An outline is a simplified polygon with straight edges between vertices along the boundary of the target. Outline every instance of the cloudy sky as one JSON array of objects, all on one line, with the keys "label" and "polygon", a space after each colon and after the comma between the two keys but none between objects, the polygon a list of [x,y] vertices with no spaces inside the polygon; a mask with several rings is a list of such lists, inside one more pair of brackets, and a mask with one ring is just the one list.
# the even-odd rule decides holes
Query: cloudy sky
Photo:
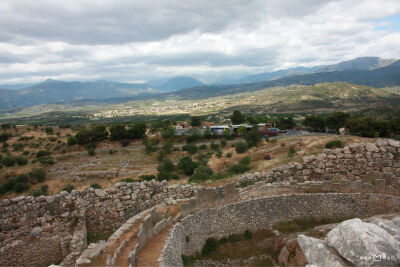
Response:
[{"label": "cloudy sky", "polygon": [[38,82],[48,78],[67,80],[90,80],[103,79],[128,82],[179,75],[190,75],[207,82],[226,75],[239,75],[299,66],[310,66],[333,63],[361,56],[379,56],[385,58],[400,58],[400,0],[349,0],[339,1],[315,0],[100,0],[0,0],[0,83],[21,83]]}]

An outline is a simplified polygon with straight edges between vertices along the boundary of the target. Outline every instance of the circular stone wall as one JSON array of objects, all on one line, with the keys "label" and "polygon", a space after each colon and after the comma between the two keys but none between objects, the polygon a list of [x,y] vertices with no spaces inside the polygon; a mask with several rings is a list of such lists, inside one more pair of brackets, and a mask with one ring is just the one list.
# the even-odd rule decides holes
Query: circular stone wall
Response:
[{"label": "circular stone wall", "polygon": [[325,194],[319,193],[317,194],[307,194],[285,195],[267,197],[240,202],[218,207],[202,210],[193,215],[183,218],[181,222],[175,224],[165,245],[160,260],[161,266],[183,266],[181,255],[191,255],[201,250],[205,243],[206,239],[212,237],[219,238],[226,237],[232,234],[242,233],[248,229],[252,231],[268,228],[276,222],[290,220],[297,218],[310,216],[321,217],[362,217],[382,213],[400,211],[400,198],[391,196],[372,194],[364,194],[356,193],[352,194],[336,193]]}]

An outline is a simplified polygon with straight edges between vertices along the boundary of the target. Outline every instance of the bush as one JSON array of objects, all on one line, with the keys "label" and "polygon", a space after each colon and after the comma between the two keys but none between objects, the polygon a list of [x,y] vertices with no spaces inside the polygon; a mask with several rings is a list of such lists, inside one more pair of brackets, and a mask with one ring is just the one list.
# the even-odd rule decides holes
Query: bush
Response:
[{"label": "bush", "polygon": [[12,190],[16,183],[16,179],[15,178],[11,178],[7,180],[3,185],[4,190],[7,192]]},{"label": "bush", "polygon": [[235,149],[237,153],[242,154],[240,153],[245,153],[248,149],[248,145],[246,143],[242,142],[237,142],[235,145]]},{"label": "bush", "polygon": [[197,151],[197,146],[193,144],[187,144],[182,147],[182,151],[186,151],[191,154],[195,154]]},{"label": "bush", "polygon": [[115,153],[114,150],[110,149],[109,149],[108,153],[111,155]]},{"label": "bush", "polygon": [[35,197],[43,195],[47,195],[48,187],[48,185],[42,185],[40,189],[36,190],[35,189],[32,193],[32,195]]},{"label": "bush", "polygon": [[164,158],[160,163],[157,168],[157,169],[160,173],[160,171],[165,171],[170,172],[170,173],[174,171],[175,167],[172,161],[168,158]]},{"label": "bush", "polygon": [[231,158],[232,157],[232,153],[227,153],[226,156],[227,158]]},{"label": "bush", "polygon": [[166,154],[169,154],[171,151],[173,147],[173,140],[168,140],[168,142],[167,140],[163,146],[163,150],[164,150]]},{"label": "bush", "polygon": [[90,185],[91,188],[96,189],[101,189],[102,188],[98,183],[94,183]]},{"label": "bush", "polygon": [[240,164],[247,165],[249,165],[251,161],[250,157],[248,156],[244,157],[242,160],[241,158]]},{"label": "bush", "polygon": [[218,150],[219,149],[219,145],[215,143],[211,143],[210,146],[210,148],[214,150]]},{"label": "bush", "polygon": [[248,165],[242,164],[234,164],[236,165],[232,165],[228,170],[230,172],[234,174],[238,174],[243,173],[251,169],[250,168]]},{"label": "bush", "polygon": [[219,244],[218,240],[214,238],[210,238],[206,239],[206,242],[201,252],[202,256],[206,256],[210,254],[216,250],[218,248]]},{"label": "bush", "polygon": [[271,160],[272,158],[271,154],[268,153],[264,155],[264,160]]},{"label": "bush", "polygon": [[187,175],[192,175],[194,171],[198,166],[198,163],[194,162],[191,158],[186,156],[187,157],[184,157],[179,160],[178,167],[180,169]]},{"label": "bush", "polygon": [[222,156],[222,151],[220,150],[219,149],[216,153],[217,158],[221,158]]},{"label": "bush", "polygon": [[28,181],[28,176],[24,174],[21,174],[17,176],[16,181],[18,183],[27,183]]},{"label": "bush", "polygon": [[46,134],[50,135],[54,134],[54,131],[52,127],[45,127],[45,130]]},{"label": "bush", "polygon": [[201,133],[198,130],[192,129],[188,131],[186,135],[186,142],[189,143],[194,142],[201,139],[202,137]]},{"label": "bush", "polygon": [[244,233],[244,237],[247,239],[251,239],[252,237],[252,232],[250,230],[246,230]]},{"label": "bush", "polygon": [[95,154],[95,150],[91,147],[89,147],[88,150],[88,155],[90,156],[94,156]]},{"label": "bush", "polygon": [[222,148],[226,146],[227,142],[225,139],[223,139],[220,141],[220,145]]},{"label": "bush", "polygon": [[201,150],[203,150],[207,149],[207,145],[203,144],[199,146],[200,151]]},{"label": "bush", "polygon": [[2,185],[0,185],[0,195],[2,195],[6,193],[6,191]]},{"label": "bush", "polygon": [[172,173],[165,170],[162,170],[158,172],[157,176],[157,180],[160,181],[167,180],[167,181],[171,179]]},{"label": "bush", "polygon": [[30,177],[34,179],[38,182],[43,182],[45,181],[46,173],[43,169],[37,169],[35,168],[34,170],[33,168],[29,174]]},{"label": "bush", "polygon": [[54,159],[50,156],[46,156],[48,157],[41,157],[37,160],[43,165],[54,165],[55,163]]},{"label": "bush", "polygon": [[200,117],[191,117],[191,126],[200,126],[201,124],[201,122]]},{"label": "bush", "polygon": [[28,162],[29,161],[25,158],[21,156],[15,158],[15,162],[20,166],[26,165]]},{"label": "bush", "polygon": [[65,192],[72,193],[70,192],[76,188],[72,185],[70,184],[69,184],[65,185],[62,189],[62,191],[67,191]]},{"label": "bush", "polygon": [[0,136],[0,142],[4,142],[8,140],[10,136],[8,133],[1,133]]},{"label": "bush", "polygon": [[7,167],[10,167],[15,165],[15,161],[14,158],[10,157],[12,156],[8,156],[2,159],[2,164]]},{"label": "bush", "polygon": [[30,185],[27,183],[16,183],[13,189],[14,189],[15,193],[20,193],[25,191],[29,189]]},{"label": "bush", "polygon": [[326,143],[325,148],[332,149],[338,148],[342,148],[344,147],[343,143],[339,140],[335,139],[337,140],[332,140]]},{"label": "bush", "polygon": [[249,132],[247,132],[244,136],[244,137],[248,146],[249,147],[253,147],[258,145],[261,141],[261,136],[258,132],[257,130],[253,130]]},{"label": "bush", "polygon": [[191,176],[189,180],[192,181],[204,181],[210,179],[210,178],[213,173],[212,169],[204,165],[199,165],[194,171],[192,176]]},{"label": "bush", "polygon": [[24,146],[24,144],[20,143],[16,143],[12,144],[12,146],[14,151],[19,151],[23,150]]},{"label": "bush", "polygon": [[292,157],[296,154],[296,150],[295,150],[294,146],[290,146],[288,152],[288,157]]},{"label": "bush", "polygon": [[36,154],[36,158],[38,158],[50,155],[50,152],[43,150],[39,150]]}]

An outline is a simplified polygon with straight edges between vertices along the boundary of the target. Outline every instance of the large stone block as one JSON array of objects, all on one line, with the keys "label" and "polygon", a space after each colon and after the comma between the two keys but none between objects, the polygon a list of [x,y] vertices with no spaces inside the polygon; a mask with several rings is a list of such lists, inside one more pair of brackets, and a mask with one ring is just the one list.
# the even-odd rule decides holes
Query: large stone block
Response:
[{"label": "large stone block", "polygon": [[379,193],[381,193],[385,192],[386,186],[386,180],[384,179],[376,179],[375,182],[375,191]]}]

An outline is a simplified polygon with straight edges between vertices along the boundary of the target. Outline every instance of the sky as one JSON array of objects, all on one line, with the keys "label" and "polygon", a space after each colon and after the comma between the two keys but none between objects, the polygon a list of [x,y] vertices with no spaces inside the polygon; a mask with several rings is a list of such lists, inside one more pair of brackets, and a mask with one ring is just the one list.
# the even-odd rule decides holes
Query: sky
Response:
[{"label": "sky", "polygon": [[334,63],[362,56],[376,56],[386,58],[400,58],[400,0],[349,0],[339,1],[317,0],[104,0],[0,0],[0,84],[26,83],[39,82],[49,78],[61,80],[92,80],[103,79],[124,82],[134,82],[181,75],[196,77],[204,82],[212,82],[227,76],[233,77],[300,66],[311,66]]}]

